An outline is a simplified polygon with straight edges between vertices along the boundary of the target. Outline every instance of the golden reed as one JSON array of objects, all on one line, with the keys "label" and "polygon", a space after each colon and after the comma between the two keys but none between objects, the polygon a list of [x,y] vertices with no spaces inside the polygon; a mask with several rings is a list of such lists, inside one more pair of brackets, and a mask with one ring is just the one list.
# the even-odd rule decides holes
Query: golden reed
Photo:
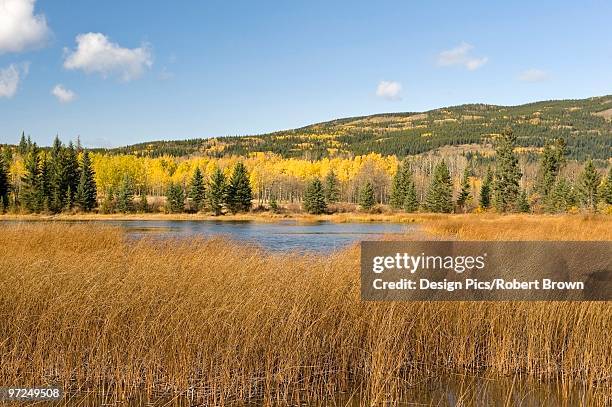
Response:
[{"label": "golden reed", "polygon": [[[612,367],[612,303],[371,303],[359,301],[359,252],[357,246],[329,256],[268,254],[256,248],[219,239],[159,240],[153,239],[129,240],[120,229],[101,226],[42,223],[0,224],[0,383],[26,385],[56,384],[73,391],[102,391],[121,401],[137,394],[183,395],[195,403],[225,405],[257,400],[261,404],[311,403],[337,399],[338,393],[359,394],[358,404],[371,405],[401,398],[404,390],[430,378],[448,374],[522,375],[540,380],[556,379],[566,390],[579,385],[588,387],[589,404],[604,405],[610,402]],[[426,230],[455,238],[506,238],[611,239],[610,221],[585,217],[516,217],[433,217],[425,222]]]}]

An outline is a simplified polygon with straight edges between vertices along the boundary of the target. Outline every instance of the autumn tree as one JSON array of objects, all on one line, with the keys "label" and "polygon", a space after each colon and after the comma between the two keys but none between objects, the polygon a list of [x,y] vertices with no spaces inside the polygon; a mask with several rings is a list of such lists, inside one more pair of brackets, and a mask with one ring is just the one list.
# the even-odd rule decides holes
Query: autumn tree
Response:
[{"label": "autumn tree", "polygon": [[304,195],[303,206],[304,210],[311,214],[321,214],[325,212],[327,208],[325,200],[324,191],[323,186],[319,178],[314,178],[309,184],[306,189]]},{"label": "autumn tree", "polygon": [[519,184],[522,174],[519,165],[517,156],[514,151],[516,138],[511,129],[507,127],[498,141],[496,147],[496,155],[495,159],[496,165],[495,176],[493,186],[493,202],[497,211],[501,212],[514,211],[518,211],[518,199],[521,192]]},{"label": "autumn tree", "polygon": [[225,176],[222,170],[217,166],[214,170],[210,179],[207,196],[207,204],[209,209],[217,216],[222,214],[223,205],[224,205],[226,197],[226,192],[227,188],[226,183]]},{"label": "autumn tree", "polygon": [[579,177],[578,186],[579,191],[582,204],[588,209],[595,210],[597,209],[598,195],[598,190],[601,178],[600,174],[597,172],[591,159],[589,159],[585,165],[583,170]]},{"label": "autumn tree", "polygon": [[199,167],[196,167],[190,184],[189,197],[191,200],[192,205],[192,209],[198,212],[204,208],[205,202],[205,187],[204,178],[202,173]]},{"label": "autumn tree", "polygon": [[444,160],[443,160],[438,164],[436,165],[430,185],[425,200],[425,205],[428,210],[432,212],[443,213],[451,213],[453,208],[452,191],[452,182],[450,176],[449,170]]},{"label": "autumn tree", "polygon": [[95,175],[92,167],[89,153],[86,150],[83,154],[80,172],[79,182],[75,197],[75,203],[82,211],[91,211],[96,207],[97,201],[97,191],[94,176]]},{"label": "autumn tree", "polygon": [[227,198],[226,200],[228,209],[233,213],[244,212],[249,211],[252,205],[252,192],[249,179],[249,176],[245,166],[242,162],[238,162],[235,166],[231,177],[227,187]]}]

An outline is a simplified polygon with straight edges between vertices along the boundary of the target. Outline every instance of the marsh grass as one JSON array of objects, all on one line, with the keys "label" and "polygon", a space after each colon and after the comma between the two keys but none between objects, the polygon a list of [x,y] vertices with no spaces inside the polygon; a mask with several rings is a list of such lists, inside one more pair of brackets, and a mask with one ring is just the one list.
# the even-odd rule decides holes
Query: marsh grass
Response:
[{"label": "marsh grass", "polygon": [[[359,295],[359,254],[357,246],[328,256],[266,253],[256,248],[220,239],[158,240],[148,238],[129,240],[120,229],[97,225],[25,224],[2,225],[0,236],[0,383],[24,385],[57,384],[73,392],[102,391],[115,400],[126,400],[138,395],[182,397],[192,403],[215,405],[242,404],[254,401],[263,404],[306,404],[334,400],[343,393],[362,406],[400,400],[410,388],[446,374],[518,375],[544,381],[557,380],[569,394],[576,385],[588,388],[589,405],[610,403],[612,364],[612,305],[608,303],[516,303],[508,302],[486,303],[389,303],[361,302]],[[481,232],[468,232],[462,219],[432,220],[431,230],[466,238],[496,238],[500,229],[508,226],[520,238],[528,235],[505,217],[498,228],[485,223]],[[598,227],[599,221],[577,217],[573,226],[586,229],[579,236],[610,240],[610,229]],[[555,221],[543,227],[542,236],[560,228]]]}]

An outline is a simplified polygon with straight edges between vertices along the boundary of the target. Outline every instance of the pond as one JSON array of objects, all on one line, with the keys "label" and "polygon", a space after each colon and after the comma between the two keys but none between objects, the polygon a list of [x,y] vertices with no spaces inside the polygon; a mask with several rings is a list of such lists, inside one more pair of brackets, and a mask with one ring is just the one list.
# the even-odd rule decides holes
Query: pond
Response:
[{"label": "pond", "polygon": [[[96,223],[107,225],[114,225],[125,229],[129,236],[136,238],[147,236],[157,236],[161,238],[185,237],[196,236],[213,237],[222,236],[237,241],[244,241],[272,251],[290,251],[295,250],[317,252],[328,252],[348,246],[363,240],[374,240],[379,239],[384,235],[394,235],[399,236],[416,232],[418,226],[411,224],[406,224],[386,222],[350,223],[339,223],[323,221],[305,223],[294,220],[284,220],[275,222],[195,220],[96,220],[94,221],[55,221],[62,222]],[[5,221],[9,222],[35,222],[33,221]]]},{"label": "pond", "polygon": [[342,248],[363,240],[373,240],[389,234],[398,235],[409,233],[416,230],[416,226],[396,223],[337,223],[325,221],[308,223],[304,223],[288,220],[270,223],[250,221],[211,221],[207,220],[197,221],[154,220],[146,221],[125,221],[105,221],[103,223],[117,225],[125,229],[131,236],[138,237],[154,234],[163,237],[178,237],[201,236],[211,237],[224,236],[236,241],[244,241],[258,245],[268,250],[277,251],[289,251],[294,250],[320,252],[327,252]]}]

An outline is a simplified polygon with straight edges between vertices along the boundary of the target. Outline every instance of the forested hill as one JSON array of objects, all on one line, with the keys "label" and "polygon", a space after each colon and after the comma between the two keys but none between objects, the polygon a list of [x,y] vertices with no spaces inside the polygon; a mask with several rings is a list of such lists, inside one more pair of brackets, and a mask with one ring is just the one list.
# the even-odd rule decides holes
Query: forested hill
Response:
[{"label": "forested hill", "polygon": [[525,147],[541,147],[549,140],[562,137],[567,141],[569,158],[583,160],[588,157],[606,159],[612,157],[612,95],[579,100],[544,101],[516,106],[501,106],[481,104],[470,104],[437,109],[420,113],[395,113],[340,119],[312,125],[297,129],[259,135],[223,137],[177,141],[156,141],[108,150],[111,153],[129,153],[152,156],[169,155],[177,156],[192,155],[205,155],[217,157],[232,155],[245,155],[255,152],[272,152],[287,157],[298,157],[310,159],[319,159],[323,157],[357,155],[373,152],[400,157],[422,153],[446,145],[458,145],[475,143],[486,144],[506,126],[510,125],[517,136],[519,145]]}]

